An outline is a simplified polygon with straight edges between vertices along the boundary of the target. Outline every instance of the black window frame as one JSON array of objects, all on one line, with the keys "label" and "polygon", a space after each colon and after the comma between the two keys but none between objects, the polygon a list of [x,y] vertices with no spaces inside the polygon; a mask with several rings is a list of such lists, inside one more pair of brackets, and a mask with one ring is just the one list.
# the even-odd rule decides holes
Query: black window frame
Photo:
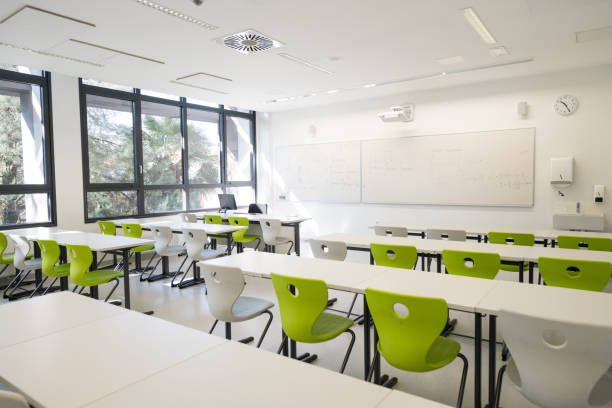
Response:
[{"label": "black window frame", "polygon": [[[134,87],[133,92],[125,91],[85,84],[79,77],[79,93],[81,128],[81,143],[83,178],[84,222],[91,223],[101,220],[157,217],[189,212],[216,210],[219,207],[203,208],[191,208],[190,193],[192,189],[219,188],[224,193],[231,187],[252,187],[257,198],[257,191],[256,126],[256,114],[254,110],[247,113],[228,110],[221,104],[216,108],[187,102],[187,97],[181,97],[177,100],[166,99],[142,94],[140,89]],[[134,147],[134,172],[135,180],[131,183],[90,183],[89,175],[89,163],[87,113],[87,95],[91,95],[131,101],[133,105],[132,113],[133,117]],[[141,106],[144,101],[180,107],[182,150],[182,184],[158,185],[145,185],[144,180],[144,175],[140,170],[143,165],[142,136],[142,119]],[[189,176],[188,109],[195,109],[219,114],[219,134],[221,146],[220,163],[220,183],[190,183]],[[253,155],[251,163],[251,181],[234,182],[227,180],[226,122],[228,117],[239,117],[251,120],[251,140],[253,148]],[[103,191],[135,191],[137,196],[137,203],[136,214],[98,217],[90,217],[88,211],[87,193]],[[145,213],[145,192],[153,190],[168,190],[180,190],[186,194],[184,210],[158,212],[150,213]]]},{"label": "black window frame", "polygon": [[19,194],[35,194],[46,193],[48,202],[50,221],[45,222],[41,222],[14,224],[0,224],[0,230],[7,230],[32,227],[53,226],[57,226],[57,215],[55,185],[55,170],[54,161],[53,136],[51,82],[51,73],[43,70],[41,75],[27,74],[8,70],[0,69],[0,80],[36,85],[41,88],[42,96],[42,102],[45,156],[44,158],[45,184],[22,184],[6,185],[0,184],[0,195]]}]

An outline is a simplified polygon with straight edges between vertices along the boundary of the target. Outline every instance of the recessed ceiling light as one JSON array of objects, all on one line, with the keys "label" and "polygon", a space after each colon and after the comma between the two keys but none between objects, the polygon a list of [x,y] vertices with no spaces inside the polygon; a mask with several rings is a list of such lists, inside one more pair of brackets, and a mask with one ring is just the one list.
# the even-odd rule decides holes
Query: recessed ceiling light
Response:
[{"label": "recessed ceiling light", "polygon": [[463,56],[451,56],[453,57],[449,57],[438,59],[437,62],[442,65],[450,65],[464,62],[465,60]]},{"label": "recessed ceiling light", "polygon": [[363,88],[371,88],[376,86],[376,84],[372,83],[373,84],[369,84],[363,85]]},{"label": "recessed ceiling light", "polygon": [[496,40],[484,24],[473,8],[469,7],[461,10],[463,15],[472,27],[479,35],[486,44],[495,44]]},{"label": "recessed ceiling light", "polygon": [[134,0],[138,3],[164,13],[171,16],[175,17],[187,22],[192,23],[208,30],[215,30],[219,27],[203,21],[196,18],[191,17],[182,13],[178,11],[148,0]]},{"label": "recessed ceiling light", "polygon": [[81,59],[71,57],[52,53],[45,51],[37,50],[25,47],[18,46],[10,43],[0,42],[0,45],[6,47],[20,50],[45,56],[61,59],[68,61],[80,63],[89,65],[97,67],[104,67],[104,65],[97,63]]},{"label": "recessed ceiling light", "polygon": [[127,56],[140,59],[151,62],[161,64],[165,64],[165,62],[151,58],[135,54],[128,52],[115,49],[111,48],[105,46],[84,41],[71,38],[69,41],[84,45],[109,51]]},{"label": "recessed ceiling light", "polygon": [[332,74],[334,73],[324,68],[309,62],[305,60],[295,56],[285,53],[278,53],[277,55],[284,58],[289,60],[303,65],[327,74]]},{"label": "recessed ceiling light", "polygon": [[577,32],[575,33],[576,37],[576,43],[583,43],[585,42],[599,40],[607,38],[612,37],[612,26],[605,27]]},{"label": "recessed ceiling light", "polygon": [[509,55],[509,51],[503,46],[500,46],[492,48],[489,51],[491,56],[497,57]]},{"label": "recessed ceiling light", "polygon": [[226,95],[229,93],[221,91],[204,87],[186,83],[181,82],[173,80],[172,79],[169,83],[182,85],[188,87],[200,89],[206,91],[215,93],[220,94]]}]

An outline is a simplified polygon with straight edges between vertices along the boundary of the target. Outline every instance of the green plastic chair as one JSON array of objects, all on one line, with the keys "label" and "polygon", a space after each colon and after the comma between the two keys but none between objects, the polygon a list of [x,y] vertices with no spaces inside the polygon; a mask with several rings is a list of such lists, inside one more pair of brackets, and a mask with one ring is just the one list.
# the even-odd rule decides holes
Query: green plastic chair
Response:
[{"label": "green plastic chair", "polygon": [[612,251],[612,239],[607,238],[591,237],[586,237],[572,236],[562,235],[557,237],[558,246],[561,248],[570,249],[581,249],[585,248],[589,250],[604,251]]},{"label": "green plastic chair", "polygon": [[106,221],[98,220],[97,223],[99,227],[101,233],[105,235],[116,235],[116,226],[114,222],[110,221]]},{"label": "green plastic chair", "polygon": [[567,288],[594,291],[602,291],[607,285],[610,280],[612,272],[612,264],[608,262],[598,261],[575,260],[541,257],[538,259],[539,271],[546,285]]},{"label": "green plastic chair", "polygon": [[[321,343],[335,338],[347,331],[351,336],[351,340],[339,372],[343,373],[355,341],[355,334],[350,328],[355,323],[351,319],[338,315],[324,312],[328,303],[328,289],[325,281],[294,277],[272,273],[271,277],[278,301],[283,331],[283,339],[278,354],[283,348],[289,338],[298,342],[309,343]],[[295,289],[296,294],[291,293],[291,288]],[[315,360],[316,356],[307,361]],[[308,353],[303,357],[308,358]]]},{"label": "green plastic chair", "polygon": [[42,265],[41,269],[45,277],[39,284],[29,297],[32,297],[50,276],[53,280],[50,284],[41,295],[45,295],[56,282],[58,279],[68,277],[70,274],[70,263],[57,264],[60,257],[61,252],[59,244],[53,240],[36,240],[41,251],[42,261]]},{"label": "green plastic chair", "polygon": [[[488,238],[489,242],[495,244],[506,244],[524,246],[534,246],[535,242],[535,237],[533,234],[525,233],[499,232],[488,232]],[[519,272],[519,265],[500,264],[500,269],[506,271],[515,272]],[[529,263],[525,262],[522,270],[527,271],[529,267]]]},{"label": "green plastic chair", "polygon": [[463,361],[463,370],[457,403],[457,407],[461,407],[467,376],[468,362],[465,356],[460,353],[460,343],[440,335],[447,321],[448,307],[444,299],[397,294],[366,287],[365,292],[367,302],[379,336],[379,341],[368,377],[370,382],[376,364],[381,354],[392,367],[411,372],[429,372],[446,366],[452,362],[458,357]]},{"label": "green plastic chair", "polygon": [[[223,220],[221,216],[219,215],[204,215],[204,222],[207,224],[212,224],[221,225],[223,224]],[[214,240],[221,239],[226,238],[220,235],[208,234],[207,234],[209,239]]]},{"label": "green plastic chair", "polygon": [[[448,274],[488,279],[494,279],[499,271],[501,263],[500,256],[494,253],[473,252],[467,251],[442,250],[442,258]],[[472,266],[468,266],[465,262],[473,262]]]},{"label": "green plastic chair", "polygon": [[73,292],[80,286],[82,286],[80,293],[87,287],[94,287],[114,280],[116,283],[105,299],[106,303],[119,284],[119,279],[123,274],[114,270],[108,270],[104,269],[100,270],[88,271],[93,261],[93,255],[89,246],[83,245],[67,245],[67,251],[70,258],[70,280],[76,285]]},{"label": "green plastic chair", "polygon": [[244,217],[228,217],[228,221],[230,225],[242,226],[246,226],[247,229],[236,231],[232,233],[233,240],[237,243],[237,247],[238,253],[243,252],[243,245],[257,240],[257,244],[254,250],[257,250],[259,246],[262,238],[258,235],[246,233],[250,224],[248,218]]},{"label": "green plastic chair", "polygon": [[[140,224],[132,223],[122,223],[121,225],[124,235],[124,236],[134,238],[142,238],[142,227]],[[154,249],[154,245],[144,245],[136,247],[130,249],[130,252],[135,253],[144,252],[149,251]]]},{"label": "green plastic chair", "polygon": [[383,266],[407,269],[412,269],[415,267],[418,257],[416,247],[412,246],[379,244],[377,243],[371,243],[370,250],[376,265]]}]

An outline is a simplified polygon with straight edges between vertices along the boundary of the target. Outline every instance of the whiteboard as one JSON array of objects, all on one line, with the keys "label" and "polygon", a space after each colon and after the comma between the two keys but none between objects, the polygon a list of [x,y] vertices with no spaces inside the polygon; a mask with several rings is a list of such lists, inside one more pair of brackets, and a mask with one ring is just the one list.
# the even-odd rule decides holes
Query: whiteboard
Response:
[{"label": "whiteboard", "polygon": [[356,203],[361,201],[361,169],[360,165],[361,155],[359,141],[349,142],[285,146],[279,146],[276,151],[274,182],[276,187],[277,197],[283,195],[290,201],[319,201]]},{"label": "whiteboard", "polygon": [[362,202],[375,203],[505,206],[531,207],[534,201],[534,156],[535,128],[502,130],[433,136],[424,136],[362,141]]}]

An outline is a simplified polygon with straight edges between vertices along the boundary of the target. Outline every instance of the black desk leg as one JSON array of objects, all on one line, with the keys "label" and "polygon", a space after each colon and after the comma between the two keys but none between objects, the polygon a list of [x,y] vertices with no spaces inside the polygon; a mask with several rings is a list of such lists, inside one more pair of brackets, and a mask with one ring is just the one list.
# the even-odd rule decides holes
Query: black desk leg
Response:
[{"label": "black desk leg", "polygon": [[[97,269],[98,265],[97,264],[98,260],[97,259],[97,253],[96,251],[92,251],[92,263],[90,267],[90,271],[98,270]],[[92,298],[97,299],[98,299],[98,287],[96,286],[91,286],[90,289],[90,294]]]},{"label": "black desk leg", "polygon": [[[65,263],[67,262],[67,251],[65,246],[61,246],[60,249],[60,263],[64,264]],[[63,277],[61,278],[60,279],[60,291],[64,291],[69,289],[68,282],[68,277]]]},{"label": "black desk leg", "polygon": [[[35,272],[35,280],[36,286],[34,287],[38,288],[42,281],[42,270],[40,269],[36,269]],[[37,242],[35,240],[34,242],[34,257],[37,258],[41,258],[41,253],[40,248]]]},{"label": "black desk leg", "polygon": [[475,352],[474,359],[474,408],[481,408],[481,362],[482,354],[481,356],[482,336],[482,313],[475,313],[475,323],[474,348]]},{"label": "black desk leg", "polygon": [[523,283],[524,281],[524,262],[521,261],[518,265],[519,269],[519,282]]},{"label": "black desk leg", "polygon": [[496,372],[496,316],[489,314],[489,373],[488,396],[488,407],[493,408],[495,404]]},{"label": "black desk leg", "polygon": [[130,296],[129,263],[128,265],[129,251],[128,247],[122,250],[123,258],[123,262],[124,284],[124,296],[125,308],[130,309],[131,305]]},{"label": "black desk leg", "polygon": [[300,256],[300,223],[296,223],[295,225],[294,223],[294,238],[295,252],[297,256]]},{"label": "black desk leg", "polygon": [[363,317],[364,325],[363,323],[364,329],[364,379],[367,381],[370,368],[371,349],[370,342],[370,313],[365,294],[363,296],[363,307],[364,313]]},{"label": "black desk leg", "polygon": [[534,283],[534,263],[530,261],[529,264],[529,283],[532,284]]},{"label": "black desk leg", "polygon": [[437,254],[436,256],[437,260],[437,273],[441,273],[442,271],[441,266],[442,268],[442,256],[441,254]]},{"label": "black desk leg", "polygon": [[232,251],[232,233],[229,233],[225,236],[227,236],[227,255],[231,255]]}]

